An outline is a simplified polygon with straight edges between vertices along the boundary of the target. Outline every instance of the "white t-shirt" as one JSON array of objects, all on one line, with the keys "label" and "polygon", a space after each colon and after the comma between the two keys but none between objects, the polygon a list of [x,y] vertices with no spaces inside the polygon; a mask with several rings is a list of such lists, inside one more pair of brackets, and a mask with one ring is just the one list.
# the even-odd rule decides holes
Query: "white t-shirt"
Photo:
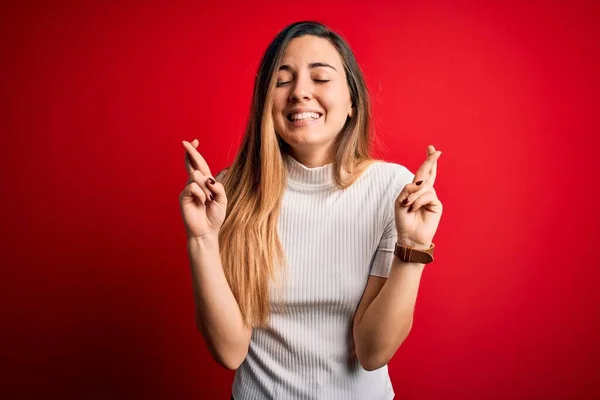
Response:
[{"label": "white t-shirt", "polygon": [[[283,299],[272,300],[273,310],[268,328],[254,328],[247,357],[236,372],[232,387],[235,400],[273,399],[378,400],[393,399],[395,394],[388,373],[387,365],[375,371],[365,371],[351,354],[353,317],[365,288],[369,275],[388,277],[392,264],[394,247],[397,237],[394,219],[394,201],[405,185],[412,182],[414,175],[405,166],[381,161],[373,164],[348,188],[340,190],[333,183],[332,164],[309,169],[286,154],[285,160],[289,173],[278,224],[279,234],[288,262],[288,276]],[[283,300],[287,313],[280,307]],[[271,296],[276,295],[271,285]]]}]

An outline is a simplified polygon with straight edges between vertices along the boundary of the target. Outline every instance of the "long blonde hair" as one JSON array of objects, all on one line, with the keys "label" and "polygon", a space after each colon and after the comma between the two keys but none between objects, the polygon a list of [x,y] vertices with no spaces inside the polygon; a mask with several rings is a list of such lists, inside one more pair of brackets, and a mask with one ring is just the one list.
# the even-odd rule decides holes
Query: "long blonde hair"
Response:
[{"label": "long blonde hair", "polygon": [[227,215],[219,233],[220,254],[225,275],[247,324],[251,326],[265,326],[272,310],[269,286],[270,281],[275,282],[280,290],[283,284],[278,273],[287,268],[287,261],[278,233],[278,221],[287,175],[284,153],[289,153],[289,146],[276,134],[272,115],[274,76],[286,46],[293,39],[307,34],[327,39],[336,47],[343,61],[354,110],[353,117],[348,119],[341,132],[337,135],[333,165],[333,179],[337,187],[342,189],[351,185],[374,160],[370,157],[371,123],[369,98],[362,73],[350,48],[340,36],[321,23],[308,21],[290,24],[276,36],[263,55],[255,82],[249,120],[241,146],[233,163],[228,169],[222,181],[228,197]]}]

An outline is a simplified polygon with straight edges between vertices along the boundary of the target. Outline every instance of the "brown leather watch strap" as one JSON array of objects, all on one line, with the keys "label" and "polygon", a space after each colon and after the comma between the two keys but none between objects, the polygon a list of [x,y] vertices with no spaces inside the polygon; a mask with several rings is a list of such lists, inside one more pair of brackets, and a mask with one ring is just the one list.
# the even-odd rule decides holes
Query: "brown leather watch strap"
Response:
[{"label": "brown leather watch strap", "polygon": [[433,256],[433,252],[435,245],[432,243],[429,249],[425,250],[418,250],[413,248],[413,247],[396,242],[394,253],[395,256],[401,260],[406,262],[421,263],[426,264],[431,262],[434,260]]}]

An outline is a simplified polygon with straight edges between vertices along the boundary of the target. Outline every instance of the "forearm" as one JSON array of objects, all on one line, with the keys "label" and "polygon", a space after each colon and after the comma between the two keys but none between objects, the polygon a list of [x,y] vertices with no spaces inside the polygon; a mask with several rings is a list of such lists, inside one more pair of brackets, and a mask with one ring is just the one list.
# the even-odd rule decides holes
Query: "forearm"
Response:
[{"label": "forearm", "polygon": [[354,336],[357,356],[365,369],[372,370],[377,369],[387,364],[409,333],[412,325],[412,319],[421,277],[424,268],[424,264],[404,262],[394,257],[390,274],[386,282],[379,293],[366,310],[354,332]]},{"label": "forearm", "polygon": [[247,353],[252,329],[243,320],[239,306],[229,286],[224,273],[220,258],[218,240],[214,239],[188,239],[188,245],[196,312],[196,320],[198,328],[202,334],[215,360],[228,369],[236,369],[245,358]]}]

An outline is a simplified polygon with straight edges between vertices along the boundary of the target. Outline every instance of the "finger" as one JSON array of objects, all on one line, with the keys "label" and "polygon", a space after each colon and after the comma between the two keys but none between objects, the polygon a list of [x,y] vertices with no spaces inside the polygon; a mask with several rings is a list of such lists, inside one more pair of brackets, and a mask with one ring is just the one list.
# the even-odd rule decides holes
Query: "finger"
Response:
[{"label": "finger", "polygon": [[187,182],[195,182],[204,193],[205,197],[207,203],[214,200],[215,197],[208,185],[209,180],[214,181],[211,177],[204,176],[200,171],[194,170],[190,176]]},{"label": "finger", "polygon": [[[185,153],[184,158],[186,170],[189,176],[194,170],[198,169],[198,168],[193,161],[190,156],[187,150]],[[199,142],[196,138],[191,143],[195,149],[197,147],[199,143]]]},{"label": "finger", "polygon": [[[434,163],[433,164],[431,170],[430,182],[432,186],[434,185],[437,173],[437,162],[442,153],[441,151],[437,152],[439,153],[438,157]],[[434,152],[436,151],[433,145],[429,145],[430,149]]]},{"label": "finger", "polygon": [[441,151],[433,151],[428,155],[426,160],[421,165],[415,174],[414,182],[429,178],[430,173],[433,165],[435,163],[442,153]]},{"label": "finger", "polygon": [[182,143],[184,147],[190,156],[191,160],[192,160],[199,171],[203,174],[207,176],[213,177],[209,167],[205,160],[196,149],[190,142],[184,140]]},{"label": "finger", "polygon": [[225,207],[227,206],[227,198],[225,192],[224,186],[219,182],[211,178],[210,178],[205,182],[212,193],[213,197],[213,201]]},{"label": "finger", "polygon": [[415,212],[422,208],[426,209],[428,211],[436,213],[442,213],[442,204],[433,190],[427,191],[417,198],[414,201],[409,207],[408,212]]},{"label": "finger", "polygon": [[197,169],[195,165],[191,159],[189,155],[186,150],[184,158],[186,170],[189,176],[194,170],[196,170]]},{"label": "finger", "polygon": [[[427,158],[419,168],[415,174],[415,177],[412,182],[416,182],[422,180],[431,180],[431,172],[434,165],[437,160],[441,154],[441,151],[435,151],[435,150],[429,154]],[[432,148],[434,146],[429,146]]]},{"label": "finger", "polygon": [[406,184],[400,193],[396,200],[398,206],[404,207],[409,205],[411,201],[419,196],[423,191],[428,189],[427,188],[431,185],[427,185],[427,181],[418,181],[418,182]]},{"label": "finger", "polygon": [[194,182],[193,182],[185,186],[184,190],[180,193],[180,200],[181,204],[185,204],[197,201],[200,204],[204,205],[206,201],[206,197],[204,191]]}]

